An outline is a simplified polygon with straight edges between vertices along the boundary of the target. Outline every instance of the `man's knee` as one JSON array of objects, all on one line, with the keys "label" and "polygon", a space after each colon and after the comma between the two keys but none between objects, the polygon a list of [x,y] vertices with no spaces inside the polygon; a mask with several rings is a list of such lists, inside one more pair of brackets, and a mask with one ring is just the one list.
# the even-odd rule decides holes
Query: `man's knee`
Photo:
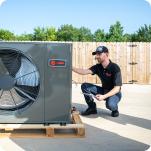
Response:
[{"label": "man's knee", "polygon": [[82,83],[81,86],[81,90],[84,90],[86,86],[86,83]]},{"label": "man's knee", "polygon": [[83,90],[87,90],[88,84],[90,83],[83,83],[82,82],[81,87],[82,92]]},{"label": "man's knee", "polygon": [[106,107],[112,111],[114,111],[118,109],[118,107],[116,103],[112,101],[109,101],[106,103]]}]

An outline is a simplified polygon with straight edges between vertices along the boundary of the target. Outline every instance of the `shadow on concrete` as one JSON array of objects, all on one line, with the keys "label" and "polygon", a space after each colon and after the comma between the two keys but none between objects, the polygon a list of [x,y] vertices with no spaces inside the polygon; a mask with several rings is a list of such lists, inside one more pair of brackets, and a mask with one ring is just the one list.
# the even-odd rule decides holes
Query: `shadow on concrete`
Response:
[{"label": "shadow on concrete", "polygon": [[[11,138],[12,141],[18,146],[24,150],[29,151],[42,151],[40,150],[46,151],[50,150],[57,151],[86,151],[143,151],[147,150],[150,146],[147,144],[142,143],[125,137],[119,135],[115,133],[111,132],[91,126],[87,124],[85,124],[86,130],[86,137],[84,138],[38,138],[34,139],[28,138],[23,138],[19,139],[15,138]],[[122,124],[133,124],[141,127],[150,129],[151,127],[151,121],[147,120],[122,114],[121,113],[119,118],[114,118],[110,117],[110,111],[102,109],[98,109],[98,115],[88,116],[88,118],[95,118],[100,117]],[[72,104],[78,108],[78,110],[83,110],[87,108],[87,106],[85,105],[73,103],[75,104]]]},{"label": "shadow on concrete", "polygon": [[[98,114],[94,115],[87,116],[87,118],[94,118],[101,117],[105,119],[107,119],[111,121],[116,122],[120,124],[127,125],[125,124],[130,124],[134,125],[147,129],[151,130],[151,120],[149,120],[137,117],[127,115],[123,114],[119,114],[121,115],[117,118],[115,118],[111,117],[111,111],[106,109],[107,110],[103,109],[97,108]],[[87,107],[87,106],[83,104],[73,103],[73,107],[74,105],[81,113],[81,111],[86,109]]]},{"label": "shadow on concrete", "polygon": [[123,137],[111,132],[100,129],[97,128],[89,125],[85,125],[86,127],[86,137],[84,138],[40,138],[32,139],[28,138],[28,139],[23,138],[19,139],[15,138],[11,138],[12,141],[18,146],[24,150],[29,151],[72,151],[70,150],[75,151],[144,151],[148,149],[149,147],[149,145],[141,143],[141,142],[134,141],[134,140]]},{"label": "shadow on concrete", "polygon": [[[84,138],[34,138],[36,139],[30,138],[11,138],[11,141],[17,146],[26,151],[72,151],[123,151],[146,151],[150,146],[147,144],[130,139],[119,135],[113,132],[108,131],[85,124],[86,130],[86,137]],[[98,108],[98,113],[97,115],[87,116],[87,118],[95,118],[99,117],[113,121],[124,125],[127,124],[131,124],[148,129],[151,129],[151,121],[149,120],[131,116],[122,114],[117,118],[114,118],[110,116],[111,111],[107,110]],[[83,104],[74,103],[73,106],[75,106],[79,111],[84,110],[88,107],[87,106]],[[0,141],[0,145],[1,143],[1,139]]]}]

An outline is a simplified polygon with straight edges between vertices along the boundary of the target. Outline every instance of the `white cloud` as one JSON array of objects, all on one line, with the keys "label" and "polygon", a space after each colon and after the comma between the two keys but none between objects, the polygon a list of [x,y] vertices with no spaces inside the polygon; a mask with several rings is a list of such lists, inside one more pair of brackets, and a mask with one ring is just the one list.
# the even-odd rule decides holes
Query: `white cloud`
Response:
[{"label": "white cloud", "polygon": [[144,0],[150,4],[151,7],[151,0]]},{"label": "white cloud", "polygon": [[7,0],[0,0],[0,6],[2,6],[2,4]]}]

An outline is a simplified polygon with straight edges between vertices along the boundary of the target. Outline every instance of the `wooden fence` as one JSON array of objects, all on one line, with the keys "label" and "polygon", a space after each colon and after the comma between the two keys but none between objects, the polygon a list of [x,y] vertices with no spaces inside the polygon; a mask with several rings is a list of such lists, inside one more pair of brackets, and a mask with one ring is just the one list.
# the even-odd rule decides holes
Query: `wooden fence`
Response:
[{"label": "wooden fence", "polygon": [[[81,68],[88,68],[96,63],[96,62],[93,55],[92,57],[92,53],[99,45],[103,45],[108,47],[110,54],[110,58],[113,62],[117,63],[120,67],[122,72],[122,77],[123,83],[130,83],[147,84],[151,84],[151,43],[135,42],[137,43],[127,42],[99,42],[73,42],[73,66]],[[87,75],[84,76],[73,73],[73,80],[77,82],[78,83],[88,82],[93,83],[100,83],[100,81],[97,76]]]}]

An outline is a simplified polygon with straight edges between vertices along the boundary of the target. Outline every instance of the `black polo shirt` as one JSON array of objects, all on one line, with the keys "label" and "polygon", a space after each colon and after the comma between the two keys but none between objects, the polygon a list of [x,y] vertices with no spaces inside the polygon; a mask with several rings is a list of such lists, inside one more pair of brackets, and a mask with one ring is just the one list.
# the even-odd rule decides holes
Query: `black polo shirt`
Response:
[{"label": "black polo shirt", "polygon": [[105,89],[109,90],[113,89],[114,86],[122,86],[122,82],[121,73],[120,67],[116,64],[110,61],[109,65],[105,68],[101,65],[103,64],[97,64],[89,68],[93,73],[94,76],[94,74],[98,75],[98,76],[100,79],[102,83],[102,87]]}]

